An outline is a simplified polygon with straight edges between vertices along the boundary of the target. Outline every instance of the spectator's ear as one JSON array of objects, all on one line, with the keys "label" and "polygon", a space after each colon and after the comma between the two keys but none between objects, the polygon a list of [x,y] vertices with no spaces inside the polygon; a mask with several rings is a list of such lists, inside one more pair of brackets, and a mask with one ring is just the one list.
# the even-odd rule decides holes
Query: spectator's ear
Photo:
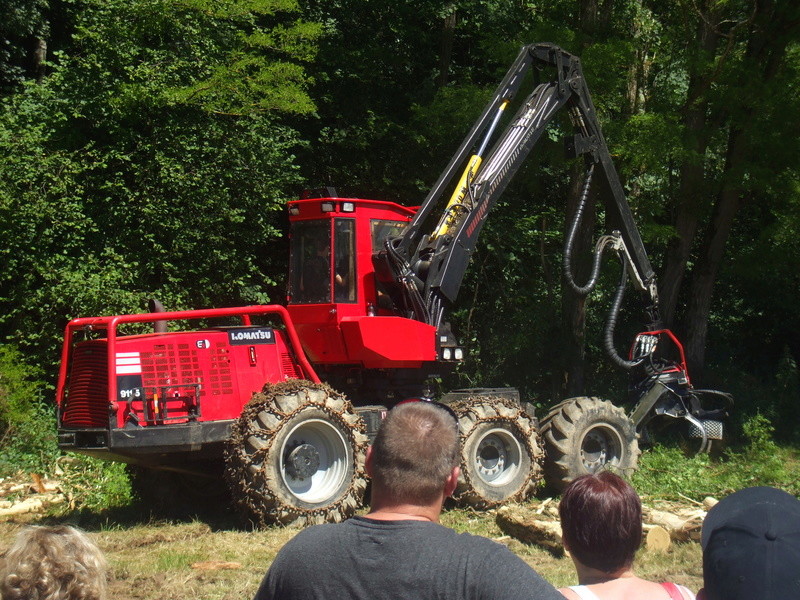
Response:
[{"label": "spectator's ear", "polygon": [[452,496],[457,486],[460,473],[460,466],[455,466],[452,470],[445,483],[445,498]]},{"label": "spectator's ear", "polygon": [[373,453],[373,447],[370,445],[367,449],[365,460],[365,469],[367,474],[371,479],[373,476],[373,461],[372,457]]},{"label": "spectator's ear", "polygon": [[696,599],[697,600],[706,600],[706,596],[705,593],[704,588],[702,588],[697,592]]}]

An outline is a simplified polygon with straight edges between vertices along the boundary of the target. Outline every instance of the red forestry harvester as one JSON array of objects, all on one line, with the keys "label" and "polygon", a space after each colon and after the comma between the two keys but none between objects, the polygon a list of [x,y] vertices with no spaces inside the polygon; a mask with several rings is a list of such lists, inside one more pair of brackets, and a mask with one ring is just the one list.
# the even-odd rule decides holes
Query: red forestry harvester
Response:
[{"label": "red forestry harvester", "polygon": [[[430,381],[463,361],[464,351],[446,320],[490,209],[554,117],[565,108],[575,128],[567,143],[568,153],[585,161],[584,202],[596,169],[602,171],[610,190],[607,211],[619,228],[598,239],[591,281],[580,287],[571,276],[572,245],[584,211],[582,204],[566,236],[564,259],[567,282],[584,295],[596,284],[602,252],[612,250],[623,263],[623,275],[608,321],[604,344],[613,362],[631,372],[635,407],[629,415],[609,401],[591,397],[570,398],[558,404],[539,422],[515,389],[466,389],[443,395],[459,417],[462,440],[462,475],[456,497],[478,507],[528,497],[542,478],[542,460],[549,483],[557,489],[579,474],[610,467],[626,472],[636,468],[639,438],[653,421],[679,420],[702,449],[722,437],[722,421],[731,402],[728,394],[692,388],[679,340],[658,324],[656,280],[598,123],[578,58],[549,43],[525,46],[484,111],[420,207],[409,208],[389,202],[339,197],[331,190],[287,203],[291,230],[288,305],[168,312],[76,319],[67,325],[57,394],[59,443],[65,449],[193,476],[218,473],[223,462],[233,497],[262,521],[313,522],[346,518],[359,506],[366,483],[363,467],[365,448],[386,412],[402,400],[431,398]],[[619,357],[613,345],[614,327],[629,278],[644,297],[651,324],[636,339],[628,358]],[[537,82],[502,131],[503,115],[531,69]],[[154,330],[143,334],[142,323],[152,323]],[[544,71],[552,73],[550,80],[538,81]]]}]

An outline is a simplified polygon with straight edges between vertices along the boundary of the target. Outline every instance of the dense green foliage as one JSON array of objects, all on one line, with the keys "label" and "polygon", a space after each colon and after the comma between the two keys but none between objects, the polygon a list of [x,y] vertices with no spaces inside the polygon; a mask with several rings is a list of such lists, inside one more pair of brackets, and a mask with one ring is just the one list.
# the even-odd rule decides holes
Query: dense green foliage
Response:
[{"label": "dense green foliage", "polygon": [[59,452],[57,446],[54,426],[55,416],[52,404],[45,399],[41,386],[36,383],[37,371],[32,372],[26,367],[21,354],[9,346],[2,346],[0,350],[0,437],[0,476],[5,476],[19,469],[41,473],[51,472]]},{"label": "dense green foliage", "polygon": [[[745,427],[759,413],[772,423],[778,440],[797,442],[796,412],[799,405],[800,313],[795,309],[800,288],[800,190],[797,159],[800,154],[800,29],[797,4],[778,0],[681,0],[665,3],[643,0],[496,1],[282,0],[9,0],[0,11],[0,339],[20,351],[3,350],[0,372],[7,389],[39,391],[4,392],[5,452],[14,455],[19,423],[46,422],[29,415],[51,413],[50,397],[63,324],[74,316],[143,311],[147,297],[157,297],[170,309],[280,301],[286,266],[283,204],[303,187],[336,186],[341,194],[419,204],[522,44],[549,40],[580,56],[606,135],[661,284],[664,319],[686,341],[695,384],[733,391],[739,411],[730,429],[746,449],[754,444]],[[611,266],[586,307],[577,306],[561,286],[561,249],[575,166],[564,160],[560,137],[568,125],[558,121],[515,178],[488,221],[453,313],[454,327],[470,351],[468,363],[448,385],[516,385],[541,408],[577,390],[624,399],[625,376],[611,369],[601,353],[600,334],[618,273]],[[637,297],[629,297],[616,339],[620,351],[641,325]],[[43,430],[41,459],[23,458],[24,468],[43,468],[53,445]]]},{"label": "dense green foliage", "polygon": [[[173,308],[266,301],[285,260],[267,249],[279,235],[282,202],[299,179],[292,153],[302,142],[280,115],[306,113],[313,109],[299,61],[313,57],[318,27],[279,15],[292,10],[292,3],[260,2],[233,3],[212,10],[200,2],[88,2],[77,15],[71,55],[64,52],[43,84],[29,84],[0,104],[0,219],[0,253],[5,267],[0,275],[0,328],[45,368],[51,367],[64,319],[87,314],[142,311],[146,297],[154,295]],[[235,78],[247,83],[229,85]]]}]

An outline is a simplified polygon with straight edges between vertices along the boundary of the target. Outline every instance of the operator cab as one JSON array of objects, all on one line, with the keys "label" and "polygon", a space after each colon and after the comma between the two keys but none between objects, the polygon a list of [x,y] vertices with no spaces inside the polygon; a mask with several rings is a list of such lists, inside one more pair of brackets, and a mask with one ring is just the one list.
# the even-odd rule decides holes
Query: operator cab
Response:
[{"label": "operator cab", "polygon": [[394,203],[370,200],[336,198],[333,188],[325,188],[328,197],[306,198],[289,202],[288,207],[291,230],[290,237],[290,262],[289,285],[287,300],[289,305],[341,305],[334,308],[350,316],[374,314],[395,314],[388,303],[380,299],[383,295],[374,277],[373,255],[382,250],[384,242],[388,237],[398,235],[412,219],[416,211]]},{"label": "operator cab", "polygon": [[402,317],[382,289],[376,277],[373,256],[382,250],[386,239],[399,234],[413,219],[416,209],[385,201],[336,197],[335,190],[327,188],[317,197],[305,197],[288,203],[290,226],[290,265],[287,307],[310,360],[317,364],[358,364],[367,368],[419,368],[423,362],[434,361],[438,358],[435,330],[432,326]]}]

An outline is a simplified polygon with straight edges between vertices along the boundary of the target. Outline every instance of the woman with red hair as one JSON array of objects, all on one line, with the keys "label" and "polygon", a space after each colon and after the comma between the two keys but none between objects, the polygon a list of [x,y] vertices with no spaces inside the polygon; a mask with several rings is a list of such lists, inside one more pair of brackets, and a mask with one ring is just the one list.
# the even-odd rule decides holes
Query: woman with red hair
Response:
[{"label": "woman with red hair", "polygon": [[642,579],[634,575],[632,566],[635,554],[642,541],[642,526],[641,503],[637,493],[625,480],[610,472],[605,471],[598,474],[578,477],[566,487],[559,508],[564,546],[568,550],[575,565],[580,585],[560,589],[561,593],[570,600],[694,600],[694,594],[686,588],[672,583],[661,584]]}]

